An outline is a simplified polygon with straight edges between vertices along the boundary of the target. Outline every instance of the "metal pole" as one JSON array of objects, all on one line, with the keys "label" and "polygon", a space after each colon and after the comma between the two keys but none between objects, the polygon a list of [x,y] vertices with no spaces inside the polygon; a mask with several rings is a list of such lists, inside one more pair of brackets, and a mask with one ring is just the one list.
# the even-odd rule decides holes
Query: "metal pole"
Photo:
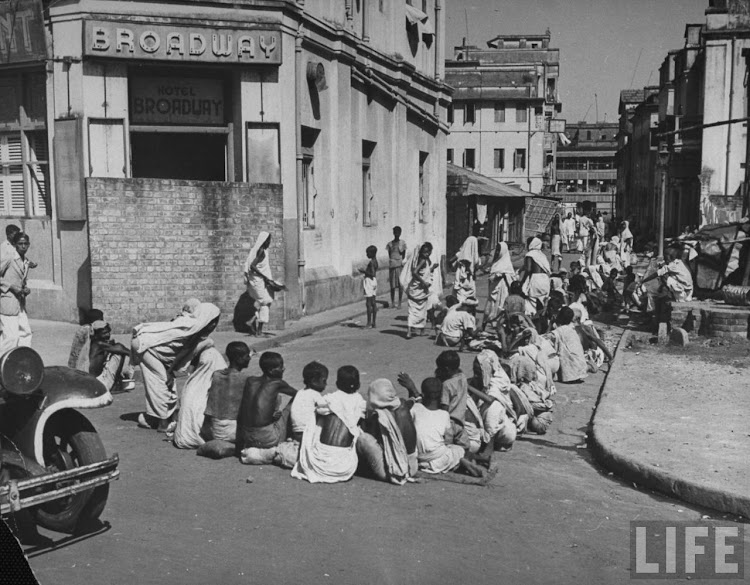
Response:
[{"label": "metal pole", "polygon": [[664,256],[664,241],[665,207],[666,198],[667,178],[666,165],[662,166],[661,178],[660,203],[658,242],[658,256],[663,259]]}]

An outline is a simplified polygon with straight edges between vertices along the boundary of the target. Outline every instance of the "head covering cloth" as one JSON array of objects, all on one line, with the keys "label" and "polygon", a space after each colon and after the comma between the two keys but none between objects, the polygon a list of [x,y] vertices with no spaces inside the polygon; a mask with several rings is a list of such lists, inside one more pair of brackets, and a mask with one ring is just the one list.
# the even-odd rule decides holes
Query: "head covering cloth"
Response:
[{"label": "head covering cloth", "polygon": [[143,323],[136,326],[133,331],[133,337],[131,343],[131,348],[134,354],[139,355],[151,348],[183,339],[188,339],[201,332],[207,325],[220,316],[220,309],[212,303],[200,303],[195,309],[192,315],[183,315],[169,322],[159,322]]},{"label": "head covering cloth", "polygon": [[525,257],[530,257],[547,275],[551,274],[551,268],[548,260],[542,249],[542,241],[538,238],[534,237],[528,246],[528,251]]}]

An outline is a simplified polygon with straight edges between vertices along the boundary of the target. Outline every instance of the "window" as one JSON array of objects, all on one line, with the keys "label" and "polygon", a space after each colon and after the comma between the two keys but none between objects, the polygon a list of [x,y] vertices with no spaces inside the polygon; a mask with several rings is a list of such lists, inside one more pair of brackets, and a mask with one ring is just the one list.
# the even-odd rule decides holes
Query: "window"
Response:
[{"label": "window", "polygon": [[494,122],[505,123],[505,104],[497,101],[494,105]]},{"label": "window", "polygon": [[505,153],[504,149],[494,149],[494,168],[500,170],[504,170]]},{"label": "window", "polygon": [[427,219],[427,206],[429,194],[429,187],[426,172],[426,164],[428,157],[428,153],[424,152],[419,152],[419,168],[418,172],[419,182],[419,218],[420,222],[425,222]]},{"label": "window", "polygon": [[372,204],[374,196],[372,189],[371,172],[371,159],[376,143],[370,141],[362,140],[362,163],[361,167],[362,173],[362,200],[363,222],[363,226],[370,226],[374,224],[374,217]]},{"label": "window", "polygon": [[0,133],[0,215],[32,217],[50,216],[48,185],[49,156],[46,125],[46,74],[28,74],[15,74],[0,77],[0,122],[4,131]]},{"label": "window", "polygon": [[475,104],[471,103],[465,103],[465,114],[464,123],[475,123],[476,113]]},{"label": "window", "polygon": [[448,124],[453,124],[454,120],[454,108],[453,104],[450,104],[447,109],[447,120]]},{"label": "window", "polygon": [[475,149],[466,149],[464,152],[464,156],[463,165],[465,168],[474,169],[475,167]]},{"label": "window", "polygon": [[447,150],[447,162],[452,164],[454,161],[454,149],[450,148],[448,149]]},{"label": "window", "polygon": [[514,170],[526,170],[526,149],[516,149],[514,155]]},{"label": "window", "polygon": [[516,123],[523,123],[527,122],[527,110],[525,106],[520,105],[516,105]]},{"label": "window", "polygon": [[587,131],[587,140],[591,140],[592,138],[592,133],[591,131]]},{"label": "window", "polygon": [[385,0],[379,0],[379,10],[380,12],[384,12],[385,10]]},{"label": "window", "polygon": [[[128,80],[132,176],[136,178],[153,178],[207,181],[223,181],[232,180],[234,165],[230,125],[232,109],[226,79],[222,77],[205,76],[185,77],[174,72],[143,67],[132,71]],[[248,183],[280,183],[279,131],[277,125],[247,125],[246,133],[248,160]],[[197,112],[185,107],[186,100],[164,98],[164,96],[192,95],[192,103],[211,104]]]}]

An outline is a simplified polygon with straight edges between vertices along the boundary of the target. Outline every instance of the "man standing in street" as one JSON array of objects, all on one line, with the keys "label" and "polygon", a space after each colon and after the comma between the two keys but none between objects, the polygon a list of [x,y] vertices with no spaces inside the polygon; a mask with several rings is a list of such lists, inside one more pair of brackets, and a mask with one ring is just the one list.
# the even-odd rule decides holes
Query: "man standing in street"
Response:
[{"label": "man standing in street", "polygon": [[26,256],[30,244],[29,237],[23,232],[18,231],[12,240],[16,251],[12,254],[3,255],[0,265],[0,323],[2,327],[0,334],[0,355],[17,346],[31,346],[32,334],[26,312],[26,297],[30,294],[30,290],[27,286],[27,280],[30,264]]},{"label": "man standing in street", "polygon": [[399,299],[397,308],[401,309],[403,291],[400,284],[400,276],[407,249],[405,242],[400,239],[402,231],[399,226],[394,226],[393,231],[394,239],[387,244],[386,249],[389,255],[389,280],[390,286],[391,306],[395,307],[395,290],[398,289],[398,293]]}]

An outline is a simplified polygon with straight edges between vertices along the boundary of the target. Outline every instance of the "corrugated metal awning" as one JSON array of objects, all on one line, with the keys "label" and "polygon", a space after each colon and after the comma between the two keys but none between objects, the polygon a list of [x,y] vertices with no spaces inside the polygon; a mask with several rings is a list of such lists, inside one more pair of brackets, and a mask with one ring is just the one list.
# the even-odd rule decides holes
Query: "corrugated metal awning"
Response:
[{"label": "corrugated metal awning", "polygon": [[479,195],[480,196],[522,198],[533,197],[534,195],[519,188],[514,186],[505,184],[465,168],[448,163],[447,168],[448,176],[460,177],[468,182],[468,187],[463,196]]}]

